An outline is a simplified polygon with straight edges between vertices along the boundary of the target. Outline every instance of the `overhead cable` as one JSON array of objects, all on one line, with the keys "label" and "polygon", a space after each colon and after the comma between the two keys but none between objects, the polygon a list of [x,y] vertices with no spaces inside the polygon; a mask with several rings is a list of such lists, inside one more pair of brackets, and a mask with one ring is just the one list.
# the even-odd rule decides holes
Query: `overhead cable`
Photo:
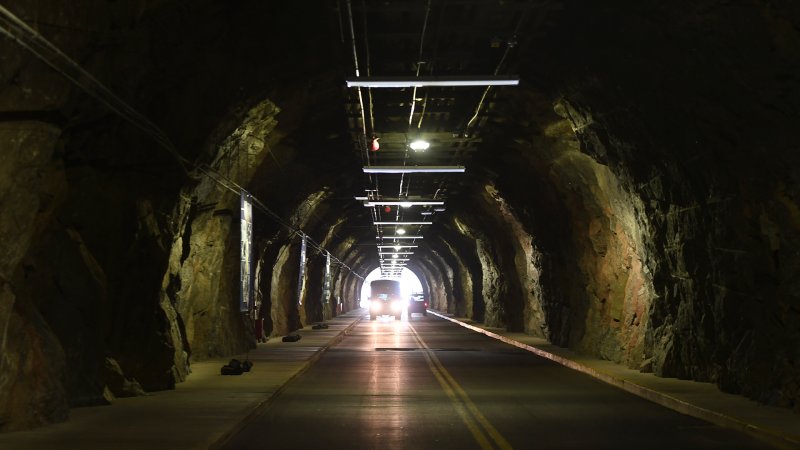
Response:
[{"label": "overhead cable", "polygon": [[[77,63],[5,7],[0,4],[0,33],[15,41],[57,72],[66,78],[82,90],[106,106],[112,111],[151,137],[174,157],[184,171],[188,173],[192,169],[205,175],[219,185],[239,195],[247,191],[236,183],[210,167],[196,164],[183,157],[169,138],[158,126],[119,97]],[[258,199],[250,195],[257,207],[266,213],[281,225],[295,233],[299,232],[305,234],[302,230],[287,223]],[[331,254],[332,258],[360,279],[365,278]],[[313,247],[321,252],[330,253],[312,239],[308,238]]]}]

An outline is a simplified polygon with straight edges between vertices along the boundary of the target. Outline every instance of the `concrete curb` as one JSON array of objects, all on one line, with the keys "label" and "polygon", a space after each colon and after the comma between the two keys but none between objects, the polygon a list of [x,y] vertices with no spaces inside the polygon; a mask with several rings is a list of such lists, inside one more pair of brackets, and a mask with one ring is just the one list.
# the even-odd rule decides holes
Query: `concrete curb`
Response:
[{"label": "concrete curb", "polygon": [[471,330],[525,350],[574,370],[581,372],[640,397],[681,413],[706,421],[725,428],[741,431],[781,449],[800,449],[800,441],[796,440],[777,431],[761,425],[751,423],[731,415],[698,406],[628,380],[598,370],[561,356],[482,328],[464,322],[432,310],[428,310],[431,314],[454,323]]},{"label": "concrete curb", "polygon": [[309,369],[318,361],[327,350],[342,341],[346,335],[362,321],[364,315],[360,314],[354,321],[343,329],[326,344],[321,347],[293,374],[279,387],[272,393],[256,404],[252,406],[251,410],[236,424],[221,436],[211,441],[207,447],[210,450],[216,450],[220,448],[228,441],[230,437],[236,434],[253,421],[261,410],[267,406],[285,390],[292,382]]}]

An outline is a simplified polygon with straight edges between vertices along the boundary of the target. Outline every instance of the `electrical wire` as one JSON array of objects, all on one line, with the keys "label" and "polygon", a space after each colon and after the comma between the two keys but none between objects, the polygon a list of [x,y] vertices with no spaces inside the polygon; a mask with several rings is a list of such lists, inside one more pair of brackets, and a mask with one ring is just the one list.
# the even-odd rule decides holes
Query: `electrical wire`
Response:
[{"label": "electrical wire", "polygon": [[[208,166],[195,164],[181,155],[174,144],[159,127],[124,101],[49,41],[6,8],[0,5],[0,33],[15,41],[57,72],[124,119],[151,137],[174,157],[187,174],[190,168],[203,174],[222,187],[241,196],[244,192],[254,200],[254,204],[281,225],[291,230],[293,234],[301,233],[307,236],[302,230],[289,224],[241,186]],[[364,277],[357,273],[345,263],[331,255],[338,263],[363,281]],[[313,247],[320,252],[331,254],[315,241],[308,237]]]},{"label": "electrical wire", "polygon": [[[420,42],[417,60],[416,77],[419,77],[424,62],[422,58],[424,50],[425,38],[427,30],[428,22],[430,16],[432,0],[428,0],[425,12],[422,29],[420,35]],[[411,131],[416,102],[417,87],[414,86],[412,93],[410,112],[409,116],[407,134]],[[405,178],[405,174],[401,174],[398,198],[402,198],[403,194],[403,187]],[[403,166],[406,166],[409,158],[409,146],[406,146],[404,155]],[[417,129],[419,130],[422,122],[422,117],[426,108],[427,100],[427,89],[426,91],[426,99],[423,105],[423,114],[421,114]],[[398,208],[396,218],[400,222],[400,208]],[[406,192],[410,186],[411,176],[409,175]],[[420,226],[417,230],[421,230]]]},{"label": "electrical wire", "polygon": [[171,154],[179,163],[185,172],[190,162],[179,153],[176,147],[168,137],[152,122],[125,102],[58,48],[6,8],[0,5],[0,33],[15,41],[57,72],[84,90],[84,91],[135,126],[150,136]]},{"label": "electrical wire", "polygon": [[[479,115],[486,98],[490,91],[492,86],[486,86],[477,106],[474,114],[468,122],[465,128],[465,133],[469,134],[469,130]],[[501,69],[513,46],[510,41],[506,43],[506,48],[499,62],[494,71],[493,75],[497,76]],[[522,25],[526,19],[529,13],[530,8],[526,8],[519,19],[512,35],[512,39],[516,39],[516,37],[519,33]]]},{"label": "electrical wire", "polygon": [[[368,146],[367,128],[364,104],[362,92],[359,86],[357,90],[359,101],[362,132],[363,145],[365,156],[366,165],[370,166],[370,158]],[[356,76],[359,76],[359,69],[357,48],[351,0],[347,0],[348,21],[349,25],[354,66]],[[362,25],[364,34],[366,71],[368,76],[370,75],[370,56],[366,12],[366,2],[361,0],[362,14]],[[369,105],[370,129],[374,133],[374,108],[371,88],[367,89]],[[378,177],[369,176],[370,184],[374,187],[374,191],[371,193],[376,199],[380,198],[380,187]],[[371,207],[371,215],[374,223],[379,221],[380,211],[375,207]],[[377,239],[382,241],[383,237],[381,226],[375,225]],[[377,163],[378,156],[376,153],[375,158]]]}]

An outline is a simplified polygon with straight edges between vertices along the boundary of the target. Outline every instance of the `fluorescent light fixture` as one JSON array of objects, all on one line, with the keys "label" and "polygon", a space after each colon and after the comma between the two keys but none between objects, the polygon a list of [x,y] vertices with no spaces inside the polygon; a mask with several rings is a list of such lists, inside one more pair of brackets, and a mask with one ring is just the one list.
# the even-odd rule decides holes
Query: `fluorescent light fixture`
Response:
[{"label": "fluorescent light fixture", "polygon": [[515,86],[519,84],[519,77],[487,76],[461,76],[439,77],[399,77],[378,76],[374,77],[358,77],[345,79],[347,87],[395,88],[423,87],[428,86],[458,87],[469,86]]},{"label": "fluorescent light fixture", "polygon": [[[421,239],[424,237],[420,236],[383,236],[382,239]],[[376,235],[376,239],[381,239],[381,237],[377,236]]]},{"label": "fluorescent light fixture", "polygon": [[354,198],[355,200],[364,201],[368,200],[368,197],[364,196],[355,196]]},{"label": "fluorescent light fixture", "polygon": [[418,221],[420,222],[409,221],[411,222],[374,222],[374,225],[432,225],[432,222]]},{"label": "fluorescent light fixture", "polygon": [[412,141],[409,146],[412,150],[417,151],[423,151],[427,150],[430,146],[430,143],[426,141],[419,139]]},{"label": "fluorescent light fixture", "polygon": [[443,212],[447,209],[443,208],[434,208],[434,211],[439,212]]},{"label": "fluorescent light fixture", "polygon": [[405,245],[398,244],[394,245],[377,245],[378,248],[390,248],[398,250],[401,248],[415,248],[419,247],[416,245]]},{"label": "fluorescent light fixture", "polygon": [[379,206],[402,206],[406,207],[413,206],[439,206],[444,205],[444,201],[427,201],[429,200],[421,201],[387,201],[376,200],[372,201],[364,202],[364,206],[368,207]]},{"label": "fluorescent light fixture", "polygon": [[398,228],[397,230],[396,228],[396,233],[399,235],[403,235],[407,232],[402,228]]},{"label": "fluorescent light fixture", "polygon": [[364,173],[387,174],[423,173],[465,173],[465,166],[367,166],[362,169]]},{"label": "fluorescent light fixture", "polygon": [[395,259],[399,258],[399,255],[398,254],[394,254],[393,253],[392,258]]},{"label": "fluorescent light fixture", "polygon": [[424,215],[431,215],[434,213],[430,211],[424,211],[419,214]]},{"label": "fluorescent light fixture", "polygon": [[414,203],[409,202],[405,201],[407,202],[402,202],[401,201],[400,206],[404,208],[408,208],[414,205],[412,204]]},{"label": "fluorescent light fixture", "polygon": [[393,254],[402,255],[412,255],[415,253],[411,252],[379,252],[379,255],[383,256],[384,255],[395,255]]}]

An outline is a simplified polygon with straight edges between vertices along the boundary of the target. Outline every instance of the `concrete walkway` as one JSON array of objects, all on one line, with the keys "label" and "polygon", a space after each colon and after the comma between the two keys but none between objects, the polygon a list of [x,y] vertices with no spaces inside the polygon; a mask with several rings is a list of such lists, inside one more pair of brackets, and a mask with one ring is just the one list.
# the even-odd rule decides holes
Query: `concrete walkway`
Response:
[{"label": "concrete walkway", "polygon": [[269,401],[291,380],[311,366],[326,349],[339,342],[366,314],[366,310],[360,309],[339,316],[327,322],[329,329],[312,330],[310,326],[298,331],[303,339],[292,343],[283,343],[279,337],[272,339],[249,352],[249,359],[255,364],[250,372],[237,376],[220,376],[220,369],[230,358],[194,363],[188,380],[172,391],[156,392],[144,397],[118,399],[110,406],[87,407],[70,410],[70,421],[30,431],[0,434],[0,449],[29,450],[42,449],[76,450],[111,449],[118,450],[165,449],[176,450],[213,448],[229,435],[240,429],[259,406]]},{"label": "concrete walkway", "polygon": [[722,393],[714,384],[658,377],[652,374],[644,374],[615,363],[582,355],[552,344],[545,340],[520,333],[509,332],[498,328],[491,328],[464,318],[455,318],[451,315],[430,311],[434,315],[528,351],[589,375],[673,410],[728,428],[742,431],[782,449],[800,449],[800,415],[784,408],[766,406],[737,395]]}]

